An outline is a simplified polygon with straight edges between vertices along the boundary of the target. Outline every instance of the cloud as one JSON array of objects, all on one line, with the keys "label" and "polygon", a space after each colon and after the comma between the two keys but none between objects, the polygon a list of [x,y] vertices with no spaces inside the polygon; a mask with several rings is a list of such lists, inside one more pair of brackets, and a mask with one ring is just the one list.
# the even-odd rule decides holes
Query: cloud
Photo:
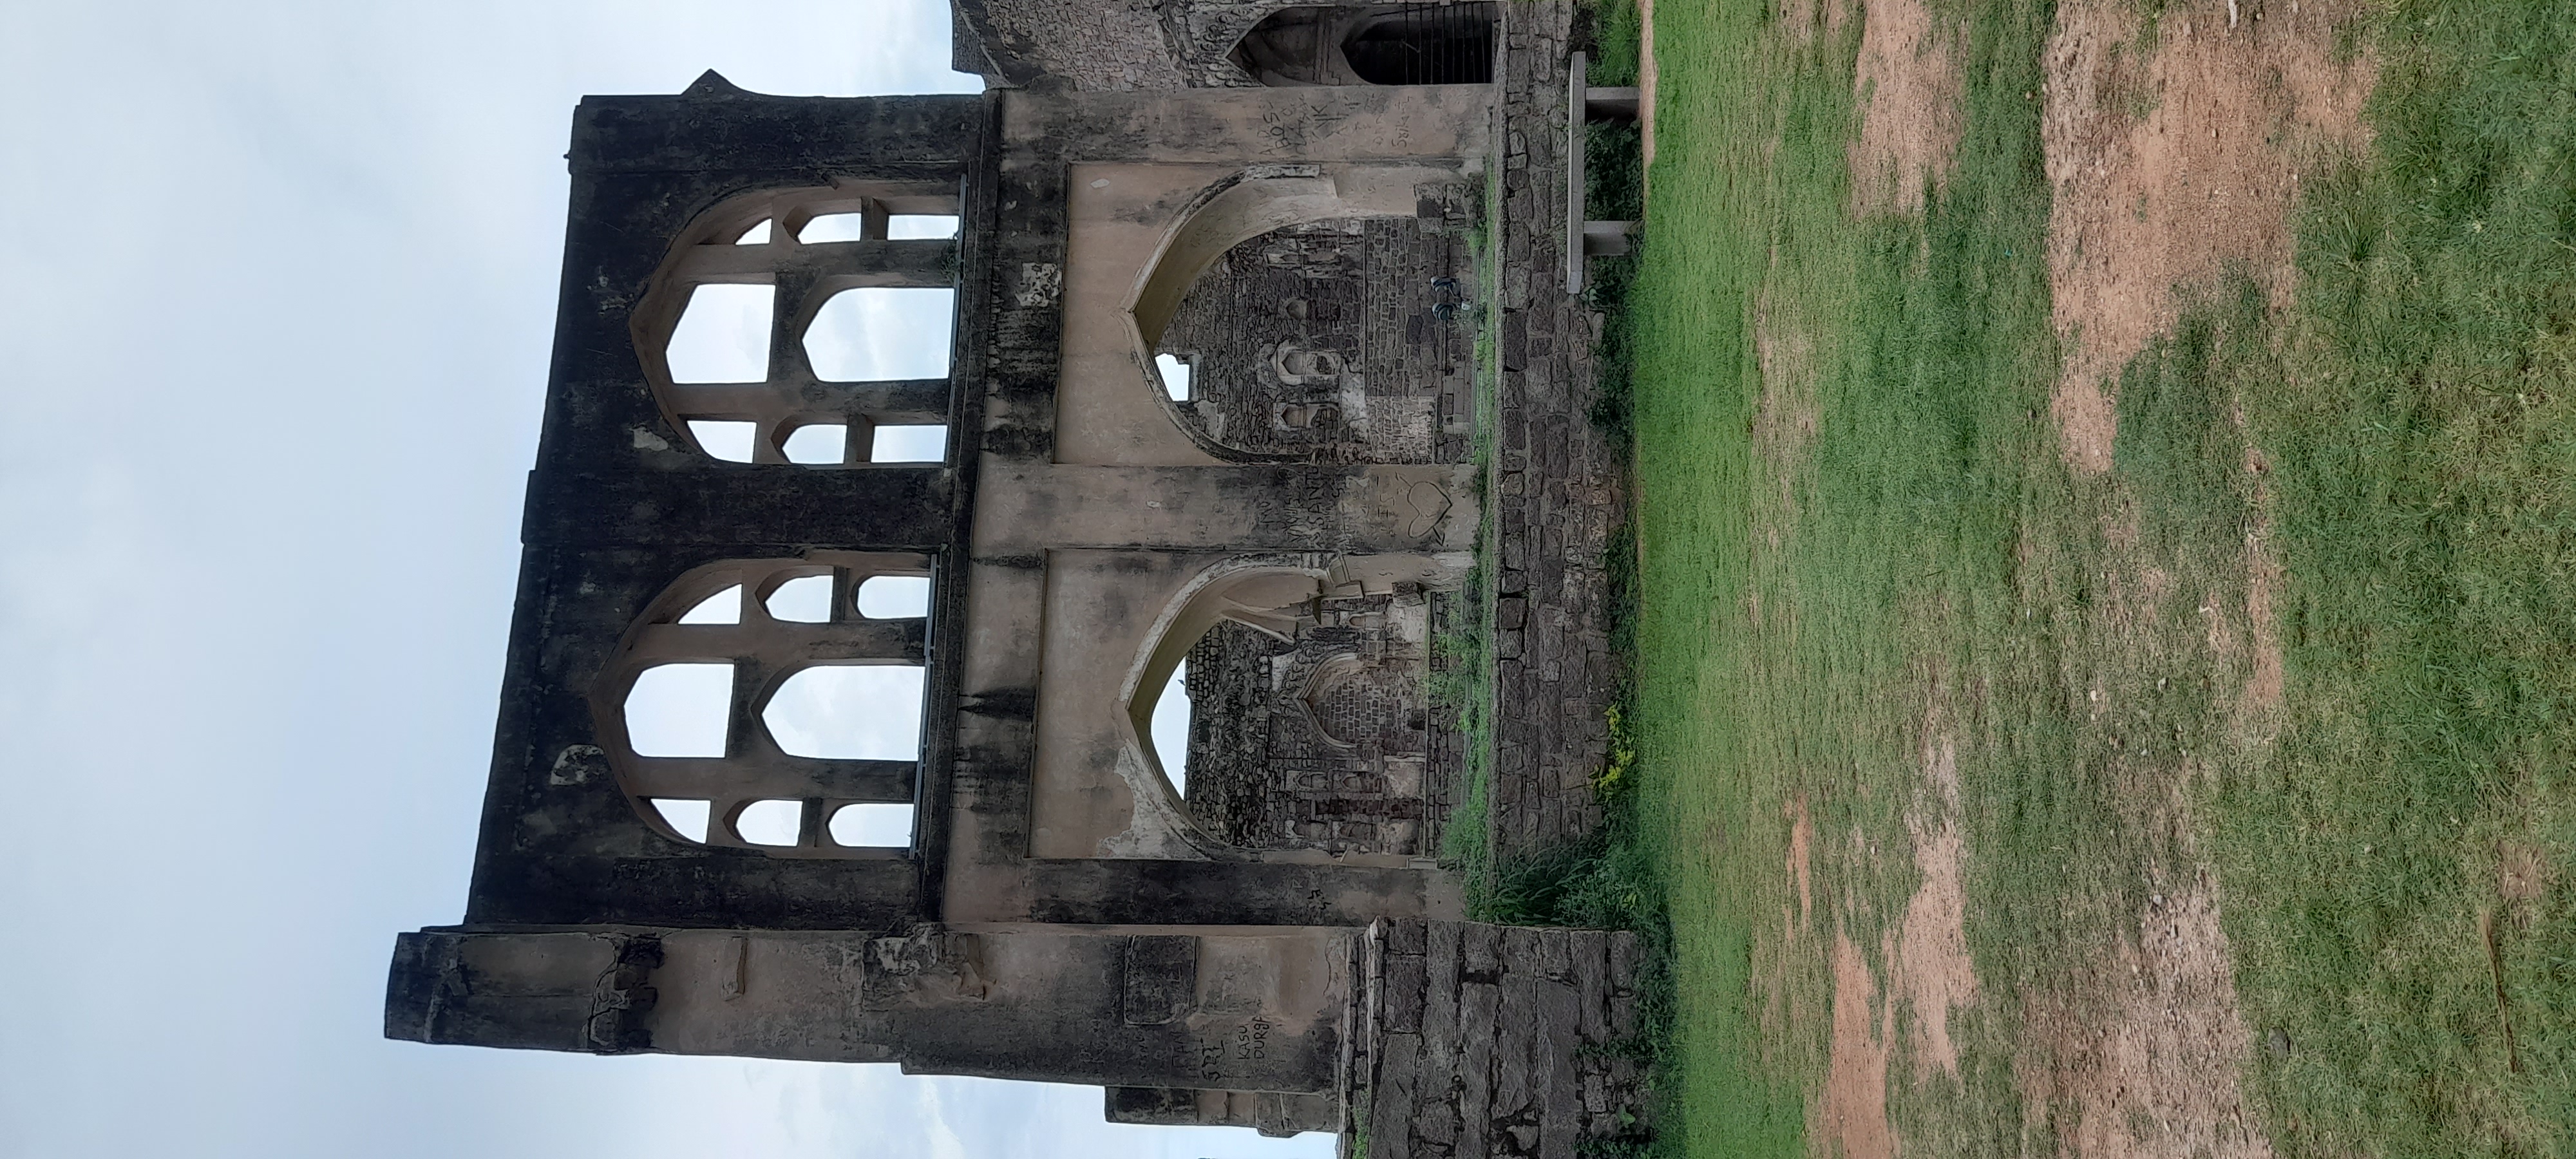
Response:
[{"label": "cloud", "polygon": [[381,1039],[383,977],[395,930],[457,921],[471,865],[519,554],[520,490],[534,450],[559,288],[568,116],[583,93],[676,92],[710,66],[754,91],[823,94],[974,89],[976,80],[946,71],[947,11],[935,0],[393,4],[268,0],[220,4],[105,2],[18,6],[0,43],[0,211],[20,227],[0,235],[0,363],[11,438],[0,468],[0,756],[15,825],[0,862],[15,887],[0,952],[13,966],[0,1008],[0,1153],[36,1159],[174,1154],[230,1159],[384,1157],[1017,1155],[1280,1154],[1101,1124],[1097,1090],[902,1076],[892,1067],[435,1048]]}]

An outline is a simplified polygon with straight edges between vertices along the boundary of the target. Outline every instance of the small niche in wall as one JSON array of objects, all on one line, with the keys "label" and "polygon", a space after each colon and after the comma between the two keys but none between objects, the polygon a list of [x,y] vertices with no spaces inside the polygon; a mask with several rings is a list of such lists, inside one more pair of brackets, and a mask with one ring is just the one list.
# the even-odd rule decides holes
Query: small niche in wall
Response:
[{"label": "small niche in wall", "polygon": [[874,428],[869,462],[878,463],[935,463],[945,461],[947,427],[932,425],[885,425]]},{"label": "small niche in wall", "polygon": [[746,421],[714,420],[689,420],[687,424],[692,436],[709,456],[724,461],[745,463],[754,462],[754,446],[757,435],[757,424]]},{"label": "small niche in wall", "polygon": [[912,845],[915,809],[913,805],[901,803],[861,803],[842,806],[833,812],[827,825],[827,831],[833,843],[844,847],[867,848],[908,848]]},{"label": "small niche in wall", "polygon": [[1183,402],[1190,401],[1194,396],[1192,390],[1192,373],[1190,364],[1176,355],[1166,353],[1155,356],[1155,366],[1168,397],[1175,401]]},{"label": "small niche in wall", "polygon": [[832,577],[825,575],[809,575],[787,580],[774,589],[763,604],[772,619],[788,622],[821,623],[830,621]]},{"label": "small niche in wall", "polygon": [[693,606],[676,619],[676,623],[687,625],[734,625],[740,622],[743,587],[738,584],[726,588]]},{"label": "small niche in wall", "polygon": [[691,842],[704,844],[708,829],[712,803],[701,799],[653,798],[649,802],[664,822],[680,835]]},{"label": "small niche in wall", "polygon": [[759,382],[767,380],[774,288],[768,285],[705,284],[694,287],[665,351],[673,382],[682,384]]},{"label": "small niche in wall", "polygon": [[1492,82],[1494,17],[1486,6],[1460,4],[1431,9],[1418,5],[1359,21],[1350,30],[1340,48],[1352,73],[1372,85],[1487,84]]},{"label": "small niche in wall", "polygon": [[802,802],[797,800],[771,799],[751,802],[736,813],[733,828],[738,838],[750,844],[770,846],[795,846],[801,838]]},{"label": "small niche in wall", "polygon": [[944,378],[949,374],[955,291],[949,289],[869,287],[842,291],[823,303],[804,335],[804,347],[815,374],[824,381],[845,382]]},{"label": "small niche in wall", "polygon": [[796,427],[781,444],[782,455],[791,463],[810,465],[838,465],[845,461],[849,430],[845,425],[817,423]]},{"label": "small niche in wall", "polygon": [[856,587],[855,604],[859,615],[871,619],[921,618],[927,615],[930,592],[929,577],[907,576],[874,576],[863,581]]},{"label": "small niche in wall", "polygon": [[762,714],[763,722],[783,752],[805,758],[913,761],[919,758],[924,669],[910,665],[815,666],[795,672],[781,684]]},{"label": "small niche in wall", "polygon": [[630,747],[640,757],[708,758],[725,756],[733,690],[733,665],[729,663],[677,663],[654,666],[639,674],[623,705]]}]

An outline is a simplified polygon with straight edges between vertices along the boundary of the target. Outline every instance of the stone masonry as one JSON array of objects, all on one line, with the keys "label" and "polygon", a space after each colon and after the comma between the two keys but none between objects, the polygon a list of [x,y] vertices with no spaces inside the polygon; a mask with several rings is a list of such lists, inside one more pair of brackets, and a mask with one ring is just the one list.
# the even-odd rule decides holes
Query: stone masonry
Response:
[{"label": "stone masonry", "polygon": [[1238,623],[1219,624],[1190,651],[1186,681],[1192,708],[1186,803],[1200,823],[1229,843],[1248,848],[1302,848],[1431,856],[1439,851],[1444,821],[1461,791],[1455,715],[1426,702],[1424,632],[1441,595],[1406,592],[1333,600],[1332,623],[1304,624],[1290,642]]},{"label": "stone masonry", "polygon": [[[1598,397],[1592,354],[1601,320],[1585,303],[1562,292],[1566,187],[1567,66],[1575,9],[1568,0],[1530,0],[1499,5],[1501,46],[1493,130],[1501,171],[1499,203],[1490,208],[1501,252],[1501,281],[1484,298],[1499,309],[1496,453],[1485,482],[1493,519],[1494,641],[1498,664],[1489,823],[1493,852],[1508,857],[1595,831],[1603,818],[1590,785],[1607,760],[1607,712],[1621,680],[1610,644],[1610,585],[1603,554],[1624,523],[1623,463],[1589,416]],[[986,64],[961,63],[1007,84],[1016,68],[1086,89],[1155,89],[1252,84],[1224,55],[1231,45],[1264,17],[1293,5],[1286,0],[1170,0],[1149,6],[1143,0],[956,0],[961,21],[986,29]]]},{"label": "stone masonry", "polygon": [[1647,1133],[1648,1092],[1641,1062],[1627,1049],[1636,1031],[1639,940],[1634,933],[1409,919],[1376,923],[1362,940],[1362,975],[1371,980],[1350,1070],[1348,1103],[1356,1120],[1343,1139],[1346,1157],[1356,1136],[1365,1134],[1369,1159],[1464,1159],[1507,1156],[1566,1159],[1610,1141],[1641,1141]]},{"label": "stone masonry", "polygon": [[1502,170],[1498,436],[1487,488],[1495,520],[1495,648],[1498,659],[1490,822],[1495,856],[1502,857],[1581,836],[1602,822],[1590,782],[1604,766],[1609,740],[1606,715],[1620,680],[1610,640],[1610,586],[1604,553],[1625,519],[1615,448],[1589,419],[1598,394],[1592,350],[1599,334],[1599,316],[1557,284],[1563,268],[1570,3],[1504,4],[1501,98],[1496,108],[1496,137],[1505,151]]},{"label": "stone masonry", "polygon": [[[984,75],[990,83],[1002,86],[1062,85],[1081,91],[1155,91],[1197,87],[1248,87],[1259,84],[1230,58],[1238,42],[1266,18],[1285,9],[1313,6],[1316,0],[952,0],[955,29],[953,66],[956,70]],[[1479,0],[1428,0],[1419,7],[1468,6]],[[1359,6],[1392,10],[1412,5],[1384,4]]]},{"label": "stone masonry", "polygon": [[[387,974],[385,1034],[425,1044],[899,1063],[908,1070],[1100,1085],[1112,1119],[1340,1132],[1378,1157],[1567,1156],[1641,1140],[1646,1086],[1633,1050],[1640,950],[1632,934],[1465,923],[1464,883],[1435,857],[1470,754],[1431,686],[1467,682],[1436,638],[1456,626],[1479,565],[1495,615],[1490,847],[1508,858],[1594,829],[1615,671],[1604,550],[1624,521],[1613,445],[1592,428],[1594,314],[1562,293],[1569,0],[1427,5],[1439,18],[1397,27],[1381,4],[1339,14],[1345,68],[1412,34],[1493,47],[1495,81],[1256,86],[1226,54],[1264,19],[1286,45],[1286,0],[955,0],[960,60],[995,82],[983,95],[803,99],[748,93],[710,72],[679,94],[587,97],[575,117],[562,294],[479,841],[460,921],[398,934]],[[1354,419],[1361,438],[1229,449],[1186,421],[1151,377],[1155,349],[1202,271],[1241,254],[1261,271],[1213,301],[1244,333],[1199,329],[1199,352],[1306,392],[1229,398],[1285,430]],[[836,294],[883,289],[947,292],[956,319],[943,376],[842,382],[812,364],[805,337]],[[912,749],[808,752],[766,710],[812,668],[916,668],[922,726]],[[706,287],[769,286],[768,354],[759,378],[704,381],[678,364],[677,334]],[[728,667],[697,704],[725,722],[720,750],[673,752],[637,731],[643,685],[674,665]],[[1181,662],[1217,719],[1192,737],[1206,776],[1176,799],[1139,727]],[[789,435],[826,425],[944,425],[940,462],[791,461]],[[1290,286],[1342,283],[1353,333],[1246,321],[1288,270]],[[1449,273],[1481,182],[1495,283]],[[880,577],[930,581],[923,610],[878,618],[854,593]],[[826,620],[779,619],[767,594],[821,576],[832,585]],[[700,443],[707,422],[751,427],[750,462]],[[954,238],[891,237],[893,219],[954,214]],[[806,222],[853,215],[860,237],[806,240]],[[853,809],[910,819],[902,834],[838,824]]]}]

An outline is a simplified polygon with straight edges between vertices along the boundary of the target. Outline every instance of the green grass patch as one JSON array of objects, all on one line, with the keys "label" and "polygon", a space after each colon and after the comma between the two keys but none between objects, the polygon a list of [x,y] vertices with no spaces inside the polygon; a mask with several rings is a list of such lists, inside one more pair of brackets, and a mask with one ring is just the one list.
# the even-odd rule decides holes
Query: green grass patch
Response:
[{"label": "green grass patch", "polygon": [[2369,115],[2379,137],[2373,154],[2310,189],[2299,237],[2299,305],[2241,391],[2268,465],[2270,534],[2288,578],[2280,601],[2289,681],[2274,748],[2228,777],[2219,793],[2224,876],[2241,905],[2234,923],[2248,1015],[2271,1044],[2257,1068],[2285,1154],[2576,1154],[2576,718],[2576,374],[2576,5],[2413,3],[2390,7],[2373,36],[2382,75]]},{"label": "green grass patch", "polygon": [[[1534,912],[1602,913],[1661,892],[1673,947],[1672,1151],[1708,1155],[1803,1155],[1810,1103],[1826,1070],[1836,934],[1884,980],[1886,939],[1921,880],[1912,842],[1928,816],[1964,827],[1968,931],[1981,999],[1951,1017],[1957,1072],[1917,1071],[1906,1036],[1895,1039],[1889,1115],[1910,1148],[1960,1154],[2054,1153],[2077,1108],[2029,1102],[2014,1066],[2049,1049],[2031,1011],[2083,1009],[2083,972],[2212,859],[2252,1041],[2247,1079],[2277,1149],[2291,1155],[2576,1154],[2576,784],[2576,244],[2576,5],[2388,4],[2337,52],[2379,60],[2372,155],[2310,178],[2298,225],[2296,306],[2283,313],[2243,275],[2189,290],[2182,321],[2122,371],[2113,472],[2077,478],[2062,466],[2047,397],[2058,366],[2044,256],[2049,197],[2037,131],[2048,4],[1944,2],[1968,89],[1958,165],[1915,216],[1849,212],[1858,21],[1786,28],[1776,8],[1707,0],[1661,0],[1656,23],[1661,89],[1647,241],[1615,322],[1639,476],[1633,819],[1585,862],[1502,882]],[[2270,599],[2287,679],[2277,709],[2242,695],[2262,667],[2255,600]],[[1786,862],[1793,812],[1812,818],[1813,913],[1802,919]],[[1595,16],[1604,68],[1631,68],[1614,35],[1622,8]],[[1924,774],[1956,749],[1955,803]],[[2251,535],[2282,568],[2259,592]]]},{"label": "green grass patch", "polygon": [[[1665,879],[1675,953],[1678,1032],[1667,1081],[1678,1097],[1669,1145],[1689,1155],[1804,1155],[1809,1101],[1827,1069],[1832,951],[1839,934],[1884,978],[1883,945],[1919,882],[1907,818],[1948,815],[1969,834],[1970,945],[1989,1001],[1953,1017],[1959,1070],[1892,1090],[1890,1114],[1902,1132],[1945,1153],[2048,1149],[2047,1120],[2026,1126],[2011,1070],[2020,987],[2046,985],[2056,964],[2148,888],[2140,867],[2153,851],[2119,825],[2117,764],[2097,759],[2073,660],[2097,629],[2101,592],[2081,563],[2099,548],[2103,488],[2078,486],[2058,463],[2047,406],[2056,364],[2044,256],[2047,202],[2034,93],[2051,12],[2045,4],[1961,3],[1967,122],[1957,166],[1918,216],[1853,215],[1844,144],[1854,136],[1858,21],[1793,29],[1757,6],[1666,0],[1656,10],[1661,89],[1647,241],[1628,300],[1642,549],[1636,634],[1640,841]],[[1813,910],[1802,920],[1786,866],[1793,809],[1812,818]],[[1927,800],[1924,754],[1956,749],[1958,802]],[[1901,1035],[1897,1070],[1913,1070]]]}]

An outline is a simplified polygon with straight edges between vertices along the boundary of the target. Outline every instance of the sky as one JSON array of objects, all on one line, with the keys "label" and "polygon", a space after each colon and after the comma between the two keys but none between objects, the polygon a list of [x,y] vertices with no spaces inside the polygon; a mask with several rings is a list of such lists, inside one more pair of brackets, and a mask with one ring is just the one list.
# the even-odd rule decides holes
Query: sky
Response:
[{"label": "sky", "polygon": [[0,472],[0,777],[15,824],[0,851],[0,1156],[285,1157],[1316,1156],[1330,1141],[1103,1125],[1095,1089],[899,1076],[891,1068],[500,1051],[387,1042],[380,1037],[382,984],[395,933],[460,917],[512,598],[520,497],[541,410],[567,185],[561,156],[580,94],[675,93],[710,66],[755,92],[828,95],[972,89],[946,67],[947,16],[936,0],[839,0],[833,3],[250,0],[218,4],[0,2],[0,392],[8,425]]}]

